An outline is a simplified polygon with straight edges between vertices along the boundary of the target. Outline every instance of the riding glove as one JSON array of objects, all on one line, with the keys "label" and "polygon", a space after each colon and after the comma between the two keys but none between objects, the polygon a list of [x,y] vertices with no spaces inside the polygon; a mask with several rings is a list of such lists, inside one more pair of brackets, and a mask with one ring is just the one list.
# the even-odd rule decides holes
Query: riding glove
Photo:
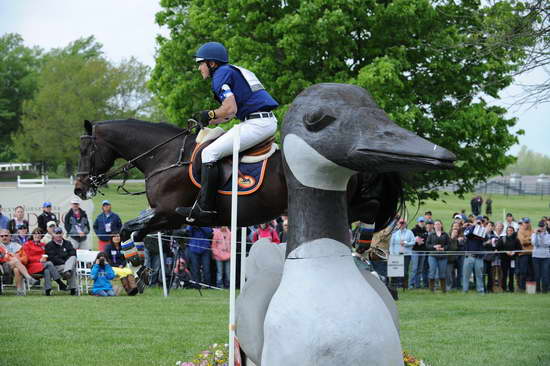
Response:
[{"label": "riding glove", "polygon": [[195,114],[196,118],[195,118],[199,123],[201,125],[201,129],[209,125],[210,121],[216,118],[216,116],[214,110],[205,110],[198,112]]}]

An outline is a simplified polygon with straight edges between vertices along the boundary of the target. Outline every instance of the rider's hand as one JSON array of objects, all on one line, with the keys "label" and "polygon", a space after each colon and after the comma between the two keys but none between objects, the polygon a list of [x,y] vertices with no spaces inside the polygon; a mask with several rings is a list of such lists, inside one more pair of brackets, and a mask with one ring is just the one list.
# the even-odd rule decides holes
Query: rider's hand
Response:
[{"label": "rider's hand", "polygon": [[209,125],[210,121],[216,118],[215,112],[212,110],[202,110],[204,111],[197,112],[195,115],[195,119],[198,121],[201,126],[201,128],[203,128]]}]

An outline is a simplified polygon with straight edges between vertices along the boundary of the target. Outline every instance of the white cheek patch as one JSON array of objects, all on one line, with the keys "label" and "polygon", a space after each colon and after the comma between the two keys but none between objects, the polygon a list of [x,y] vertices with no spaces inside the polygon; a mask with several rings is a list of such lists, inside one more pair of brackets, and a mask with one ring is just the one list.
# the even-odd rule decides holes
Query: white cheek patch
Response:
[{"label": "white cheek patch", "polygon": [[357,172],[338,165],[323,156],[310,146],[301,138],[294,134],[289,134],[284,139],[283,145],[284,157],[292,173],[301,184],[308,187],[319,189],[335,191],[346,191],[349,178]]}]

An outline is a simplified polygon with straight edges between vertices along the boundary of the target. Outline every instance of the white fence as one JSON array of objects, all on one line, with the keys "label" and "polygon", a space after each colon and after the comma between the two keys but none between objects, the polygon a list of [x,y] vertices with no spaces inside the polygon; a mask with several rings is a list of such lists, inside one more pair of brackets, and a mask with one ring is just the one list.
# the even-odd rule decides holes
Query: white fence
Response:
[{"label": "white fence", "polygon": [[34,170],[34,168],[33,164],[29,163],[0,163],[0,171],[27,171]]},{"label": "white fence", "polygon": [[40,179],[23,179],[19,177],[21,176],[17,176],[17,188],[33,188],[44,187],[46,184],[48,180],[47,176],[42,175]]}]

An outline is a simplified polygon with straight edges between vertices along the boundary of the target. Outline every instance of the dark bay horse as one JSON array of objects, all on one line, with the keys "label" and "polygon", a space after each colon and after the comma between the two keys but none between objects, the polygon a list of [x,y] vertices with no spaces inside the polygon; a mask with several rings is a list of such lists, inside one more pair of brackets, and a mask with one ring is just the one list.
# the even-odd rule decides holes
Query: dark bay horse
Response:
[{"label": "dark bay horse", "polygon": [[[199,190],[190,180],[188,174],[188,167],[195,145],[196,132],[192,128],[182,129],[172,124],[147,122],[132,119],[97,122],[93,124],[86,120],[84,125],[87,134],[81,137],[79,170],[75,185],[74,193],[83,199],[89,199],[95,194],[100,185],[105,184],[111,177],[109,170],[113,167],[115,160],[120,158],[130,162],[146,176],[146,195],[151,208],[144,214],[125,223],[121,234],[123,241],[130,237],[131,232],[136,232],[135,239],[139,241],[150,232],[180,228],[188,222],[174,211],[176,207],[193,205]],[[351,221],[376,222],[376,228],[381,229],[389,223],[402,202],[402,188],[400,175],[390,173],[381,174],[363,174],[352,177],[348,186],[349,217]],[[238,227],[249,226],[269,221],[283,214],[287,207],[287,188],[283,169],[281,152],[277,151],[269,159],[263,184],[254,194],[239,196],[238,211]],[[218,195],[217,203],[218,215],[218,226],[230,225],[231,195]],[[201,226],[200,221],[192,224]]]}]

